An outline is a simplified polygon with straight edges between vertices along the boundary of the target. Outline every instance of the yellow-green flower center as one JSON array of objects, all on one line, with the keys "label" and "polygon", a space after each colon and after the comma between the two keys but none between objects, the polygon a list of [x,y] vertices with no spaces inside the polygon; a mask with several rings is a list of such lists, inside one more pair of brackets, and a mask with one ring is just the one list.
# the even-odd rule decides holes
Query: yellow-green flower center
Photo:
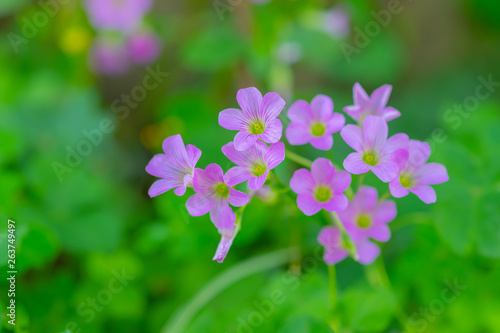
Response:
[{"label": "yellow-green flower center", "polygon": [[253,167],[251,172],[256,176],[258,177],[263,175],[267,170],[267,168],[265,164],[255,164]]},{"label": "yellow-green flower center", "polygon": [[265,127],[263,123],[259,122],[254,122],[256,123],[251,124],[249,129],[250,133],[256,135],[261,134],[265,131]]},{"label": "yellow-green flower center", "polygon": [[320,202],[327,202],[331,197],[332,196],[330,188],[321,186],[315,190],[314,195],[315,199]]},{"label": "yellow-green flower center", "polygon": [[412,187],[412,181],[411,177],[403,175],[400,175],[400,182],[403,187],[407,188]]},{"label": "yellow-green flower center", "polygon": [[367,164],[371,166],[375,166],[377,163],[377,159],[374,153],[370,152],[366,152],[362,157],[363,161]]},{"label": "yellow-green flower center", "polygon": [[322,123],[316,122],[311,127],[311,134],[314,136],[319,137],[323,135],[324,135],[325,131],[325,127]]},{"label": "yellow-green flower center", "polygon": [[356,222],[359,227],[364,229],[370,227],[372,222],[370,216],[363,214],[362,214],[358,216]]},{"label": "yellow-green flower center", "polygon": [[222,183],[217,183],[214,188],[215,195],[221,198],[227,198],[229,195],[229,187],[225,184],[221,182]]}]

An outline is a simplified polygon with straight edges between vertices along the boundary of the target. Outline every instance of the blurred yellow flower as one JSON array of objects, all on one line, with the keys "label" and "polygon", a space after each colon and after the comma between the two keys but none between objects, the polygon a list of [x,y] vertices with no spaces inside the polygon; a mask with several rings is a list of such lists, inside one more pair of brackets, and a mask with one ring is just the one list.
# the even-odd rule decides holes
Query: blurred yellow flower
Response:
[{"label": "blurred yellow flower", "polygon": [[75,55],[80,54],[87,51],[91,42],[91,36],[89,32],[86,28],[82,27],[70,27],[63,32],[60,41],[60,46],[63,52],[70,55]]}]

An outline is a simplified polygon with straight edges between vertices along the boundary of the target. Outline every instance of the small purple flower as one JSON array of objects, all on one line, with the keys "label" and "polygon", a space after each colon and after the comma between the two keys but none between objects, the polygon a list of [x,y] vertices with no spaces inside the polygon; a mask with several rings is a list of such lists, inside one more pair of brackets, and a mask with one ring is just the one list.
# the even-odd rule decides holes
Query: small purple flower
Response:
[{"label": "small purple flower", "polygon": [[148,63],[154,61],[158,56],[160,52],[160,43],[157,36],[153,33],[147,32],[145,33],[141,33],[131,36],[127,42],[128,53],[130,57],[135,63],[142,64]]},{"label": "small purple flower", "polygon": [[400,170],[399,175],[390,182],[389,186],[391,194],[397,198],[404,197],[410,192],[416,194],[423,202],[428,204],[436,202],[436,195],[435,191],[430,185],[443,183],[449,180],[446,168],[442,165],[437,163],[425,163],[429,158],[431,151],[430,145],[428,143],[410,139],[407,159],[399,161]]},{"label": "small purple flower", "polygon": [[150,174],[156,177],[163,178],[153,183],[148,192],[150,197],[154,197],[167,191],[175,188],[174,193],[179,196],[184,195],[187,186],[192,186],[193,172],[196,164],[201,156],[201,152],[197,147],[190,145],[185,146],[180,135],[173,135],[165,139],[162,146],[165,154],[158,154],[153,157],[146,167],[146,171]]},{"label": "small purple flower", "polygon": [[326,31],[330,35],[335,38],[342,38],[348,35],[350,31],[350,16],[347,10],[341,5],[338,5],[328,10],[324,14],[324,27]]},{"label": "small purple flower", "polygon": [[398,162],[407,158],[407,150],[409,139],[407,135],[402,133],[397,134],[387,139],[388,133],[388,126],[384,119],[374,116],[368,115],[363,122],[363,129],[355,125],[347,125],[341,130],[341,135],[345,142],[357,152],[348,155],[343,164],[345,169],[352,174],[362,174],[371,170],[381,181],[388,182],[397,177],[399,169]]},{"label": "small purple flower", "polygon": [[218,229],[218,230],[221,235],[221,239],[216,250],[216,252],[212,260],[216,260],[218,263],[222,263],[227,255],[227,254],[231,247],[234,239],[237,233],[236,230],[236,226],[234,226],[230,229]]},{"label": "small purple flower", "polygon": [[348,201],[346,197],[343,193],[349,186],[351,182],[351,175],[345,171],[336,171],[330,160],[323,158],[318,158],[312,164],[311,171],[304,169],[300,169],[295,172],[290,182],[291,189],[298,194],[297,203],[300,210],[306,215],[314,215],[323,208],[328,211],[341,211],[347,207]]},{"label": "small purple flower", "polygon": [[309,142],[314,147],[321,150],[328,150],[332,148],[333,142],[332,134],[339,131],[344,127],[345,121],[345,117],[338,113],[333,112],[334,106],[332,100],[328,96],[322,95],[318,95],[312,99],[310,104],[303,100],[296,101],[288,110],[287,115],[291,121],[286,130],[286,137],[290,144],[295,145],[301,145]]},{"label": "small purple flower", "polygon": [[258,141],[255,145],[244,151],[239,151],[235,149],[233,142],[230,142],[222,147],[222,151],[227,158],[239,166],[231,168],[226,174],[227,178],[240,183],[247,180],[249,187],[253,190],[258,190],[264,184],[269,172],[283,161],[285,157],[285,146],[281,141],[268,146],[262,142]]},{"label": "small purple flower", "polygon": [[210,212],[210,219],[218,229],[231,229],[234,225],[236,217],[229,204],[236,207],[240,207],[248,203],[248,198],[246,194],[236,190],[231,187],[239,183],[236,179],[229,179],[226,174],[224,177],[223,171],[219,165],[214,163],[209,165],[203,170],[196,167],[193,180],[193,187],[196,193],[187,200],[186,205],[189,213],[193,216],[200,216]]},{"label": "small purple flower", "polygon": [[368,238],[372,238],[378,241],[385,242],[390,239],[391,233],[387,224],[395,218],[397,212],[395,203],[391,200],[386,200],[381,202],[377,202],[378,196],[376,189],[368,186],[362,186],[358,191],[355,196],[346,209],[337,213],[347,232],[354,242],[361,241]]},{"label": "small purple flower", "polygon": [[392,85],[384,85],[375,90],[369,98],[366,93],[359,83],[355,83],[353,89],[354,105],[348,106],[343,109],[350,117],[360,123],[362,123],[364,119],[367,115],[375,115],[384,118],[387,122],[400,116],[400,112],[392,107],[386,107],[392,89]]},{"label": "small purple flower", "polygon": [[[326,264],[333,265],[345,259],[349,254],[349,245],[342,239],[342,235],[339,229],[331,226],[325,226],[323,228],[318,236],[318,242],[326,248],[323,257]],[[379,247],[375,244],[367,239],[366,239],[355,242],[356,251],[358,256],[357,261],[366,265],[370,264],[377,258],[380,253]]]},{"label": "small purple flower", "polygon": [[103,30],[105,29],[122,31],[128,33],[134,31],[139,25],[143,19],[143,17],[151,8],[152,4],[152,0],[86,0],[84,3],[91,22],[94,27],[99,30]]},{"label": "small purple flower", "polygon": [[94,39],[90,48],[89,57],[89,67],[95,74],[116,75],[124,74],[129,69],[130,63],[126,53],[126,49],[124,43],[120,40],[102,36]]},{"label": "small purple flower", "polygon": [[282,122],[277,118],[286,103],[277,93],[271,92],[262,97],[261,93],[254,87],[244,89],[240,89],[237,94],[237,100],[242,110],[232,108],[224,110],[219,113],[219,124],[224,128],[230,130],[239,130],[234,139],[234,145],[237,151],[242,151],[246,150],[252,146],[260,139],[267,143],[276,143],[281,139],[282,133]]}]

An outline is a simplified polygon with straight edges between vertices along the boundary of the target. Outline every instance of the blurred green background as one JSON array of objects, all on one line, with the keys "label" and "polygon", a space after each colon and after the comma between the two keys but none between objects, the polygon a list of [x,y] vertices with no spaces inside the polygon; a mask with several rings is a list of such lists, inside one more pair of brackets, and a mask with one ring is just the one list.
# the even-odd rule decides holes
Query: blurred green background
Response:
[{"label": "blurred green background", "polygon": [[[494,0],[403,0],[384,28],[374,17],[395,2],[378,0],[329,1],[325,0],[274,0],[260,4],[247,1],[156,1],[146,20],[161,39],[162,53],[151,65],[134,66],[121,76],[95,75],[89,70],[88,49],[95,34],[79,1],[61,1],[60,9],[29,38],[23,37],[23,26],[42,10],[42,1],[0,0],[0,124],[0,271],[7,272],[7,218],[15,219],[17,256],[16,327],[7,324],[7,281],[1,278],[2,332],[280,332],[331,332],[327,268],[318,257],[317,233],[325,222],[321,214],[306,218],[284,197],[267,204],[255,199],[246,210],[240,231],[223,265],[211,260],[220,237],[207,216],[191,218],[183,205],[188,196],[178,197],[170,192],[150,200],[146,192],[155,179],[143,170],[153,154],[160,152],[164,137],[177,133],[203,151],[198,168],[217,161],[225,170],[232,165],[219,150],[235,134],[218,126],[217,115],[223,109],[237,106],[235,98],[238,89],[254,85],[263,92],[278,91],[287,101],[286,109],[295,99],[310,99],[321,92],[333,98],[336,112],[352,102],[352,85],[359,81],[369,93],[382,84],[394,85],[389,104],[401,111],[402,116],[390,123],[390,133],[405,132],[415,139],[430,141],[433,148],[431,160],[447,165],[450,182],[435,186],[439,202],[427,206],[411,195],[397,201],[399,216],[390,224],[394,237],[381,247],[392,289],[379,286],[371,271],[350,259],[338,264],[339,314],[345,332],[403,332],[401,320],[415,332],[500,333],[500,93],[500,2]],[[130,94],[148,74],[147,66],[169,74],[135,106],[117,113],[116,105],[124,106],[121,94]],[[90,152],[56,175],[57,162],[67,166],[68,153],[87,139],[84,132],[99,129],[103,119],[110,119],[116,128],[88,147]],[[325,27],[325,13],[333,7],[343,9],[351,21],[346,35],[330,34]],[[350,150],[336,133],[334,149],[324,154],[308,146],[288,148],[307,157],[327,156],[340,164]],[[276,169],[282,181],[288,182],[296,165],[286,161]],[[301,255],[290,262],[280,250],[296,245]],[[12,43],[12,33],[25,39],[15,48]],[[358,48],[349,58],[344,53],[347,44]],[[386,192],[373,176],[366,181]],[[366,32],[368,42],[359,44]]]}]

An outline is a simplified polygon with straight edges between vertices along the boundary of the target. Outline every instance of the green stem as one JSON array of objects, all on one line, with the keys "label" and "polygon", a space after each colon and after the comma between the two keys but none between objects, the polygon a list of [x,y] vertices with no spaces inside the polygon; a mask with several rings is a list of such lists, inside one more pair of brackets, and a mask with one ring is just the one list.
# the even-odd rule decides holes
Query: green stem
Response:
[{"label": "green stem", "polygon": [[[367,267],[368,279],[372,286],[383,287],[387,289],[392,290],[392,288],[385,266],[382,256],[379,256],[373,264]],[[395,314],[401,326],[405,329],[407,333],[413,333],[415,332],[413,328],[409,323],[409,320],[401,305],[397,302]]]},{"label": "green stem", "polygon": [[347,232],[336,212],[327,212],[325,211],[328,220],[341,231],[342,241],[346,244],[346,248],[351,256],[356,260],[358,260],[358,256],[355,244]]},{"label": "green stem", "polygon": [[380,200],[378,201],[382,201],[389,198],[391,196],[390,191],[388,191],[378,199]]},{"label": "green stem", "polygon": [[359,176],[358,177],[357,189],[359,192],[359,189],[362,185],[365,177],[366,175],[367,174],[362,174]]},{"label": "green stem", "polygon": [[285,152],[285,157],[299,164],[308,168],[310,168],[312,164],[312,161],[286,149]]}]

